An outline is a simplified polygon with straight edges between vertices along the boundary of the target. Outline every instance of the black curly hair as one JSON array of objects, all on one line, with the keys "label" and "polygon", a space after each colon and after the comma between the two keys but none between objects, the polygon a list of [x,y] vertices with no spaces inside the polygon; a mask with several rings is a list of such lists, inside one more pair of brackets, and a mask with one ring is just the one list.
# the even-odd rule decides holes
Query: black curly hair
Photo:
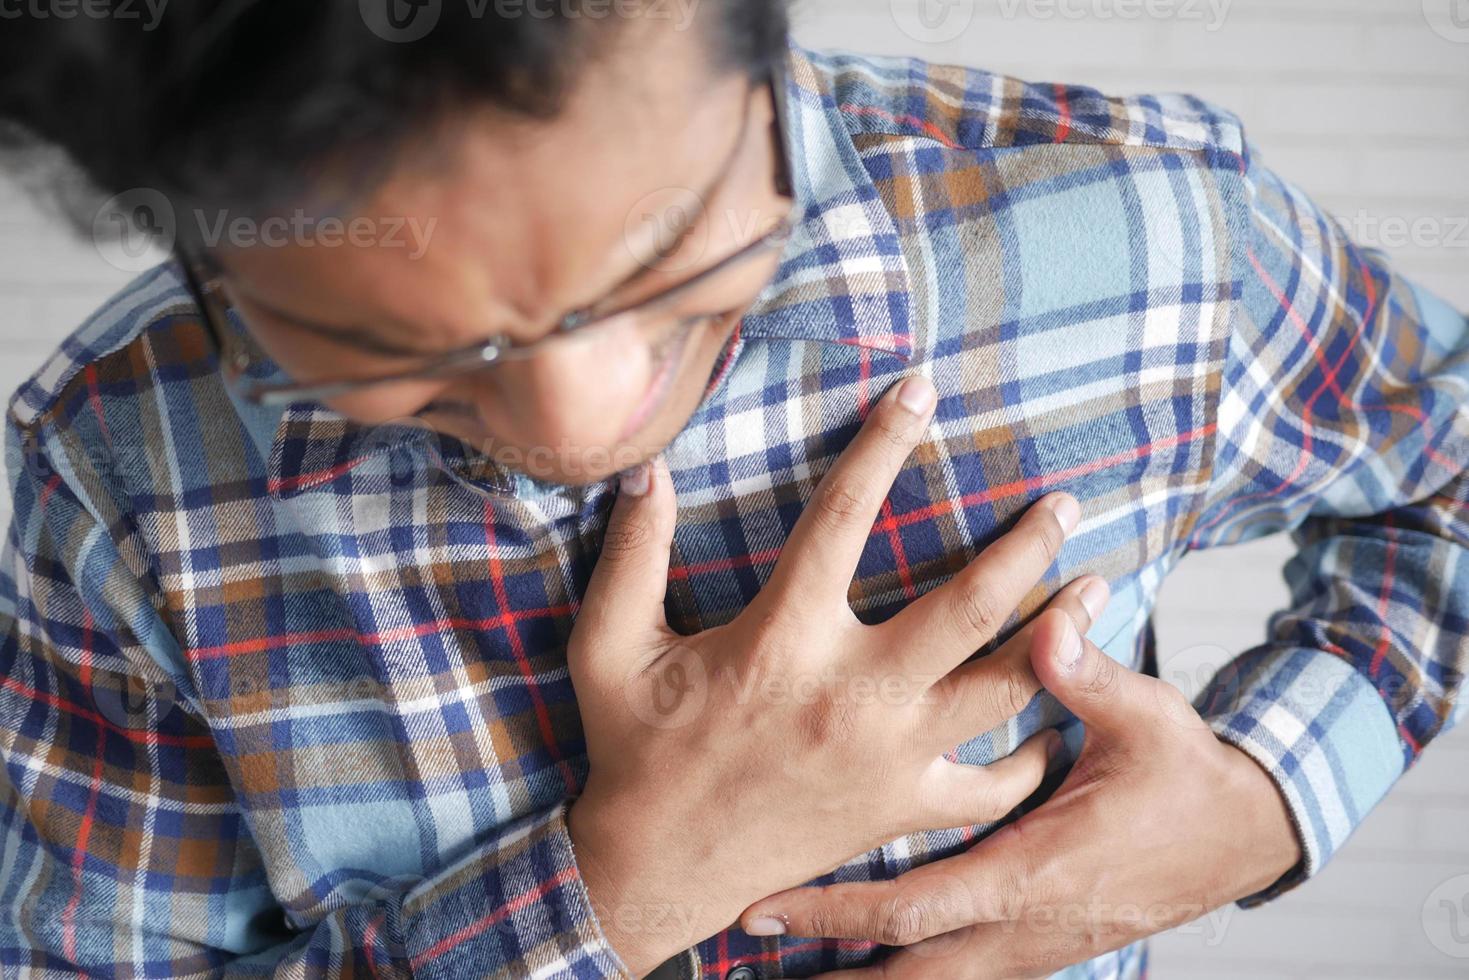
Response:
[{"label": "black curly hair", "polygon": [[260,213],[288,203],[327,174],[359,191],[390,168],[392,157],[449,109],[482,105],[529,118],[554,118],[579,70],[606,49],[611,38],[637,17],[680,17],[690,12],[717,68],[761,74],[784,52],[787,24],[786,0],[89,0],[68,18],[34,12],[0,22],[0,149],[12,169],[37,176],[81,226],[91,220],[85,209],[103,197],[144,186],[180,202],[206,202]]}]

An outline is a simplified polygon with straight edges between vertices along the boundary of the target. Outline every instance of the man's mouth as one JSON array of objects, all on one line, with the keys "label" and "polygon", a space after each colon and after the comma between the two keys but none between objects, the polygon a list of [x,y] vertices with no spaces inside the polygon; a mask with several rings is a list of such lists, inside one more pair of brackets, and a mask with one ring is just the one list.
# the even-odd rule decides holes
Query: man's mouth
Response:
[{"label": "man's mouth", "polygon": [[672,388],[693,330],[679,330],[661,349],[654,352],[658,360],[657,371],[641,401],[618,438],[625,442],[638,433],[656,414],[663,406]]}]

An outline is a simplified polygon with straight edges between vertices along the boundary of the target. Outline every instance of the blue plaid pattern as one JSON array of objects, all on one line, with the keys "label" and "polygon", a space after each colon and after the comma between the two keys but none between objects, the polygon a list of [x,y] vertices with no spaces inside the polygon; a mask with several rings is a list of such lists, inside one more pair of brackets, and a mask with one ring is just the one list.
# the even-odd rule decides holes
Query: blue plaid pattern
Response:
[{"label": "blue plaid pattern", "polygon": [[[1293,607],[1275,618],[1268,639],[1221,671],[1200,703],[1218,734],[1255,757],[1279,781],[1302,838],[1307,861],[1259,902],[1314,874],[1428,743],[1453,722],[1469,651],[1469,323],[1399,276],[1261,164],[1234,117],[1187,97],[1107,98],[1083,88],[1032,84],[960,68],[793,50],[791,141],[805,213],[777,277],[743,323],[716,384],[668,453],[681,507],[667,605],[674,626],[691,631],[728,621],[757,593],[811,491],[883,391],[909,373],[930,375],[941,394],[936,418],[877,520],[850,594],[859,616],[878,621],[945,580],[1040,495],[1065,488],[1083,501],[1084,522],[1020,618],[1063,582],[1092,571],[1110,580],[1116,598],[1092,638],[1133,668],[1149,661],[1149,617],[1161,581],[1190,550],[1294,531]],[[175,268],[148,273],[79,330],[11,402],[7,459],[16,509],[0,571],[0,964],[34,976],[623,976],[580,879],[563,816],[586,777],[585,746],[563,651],[614,490],[533,485],[451,440],[411,429],[366,431],[312,404],[267,411],[232,399]],[[692,951],[706,978],[746,963],[762,977],[797,977],[873,959],[869,944],[751,937],[729,930]],[[837,880],[885,879],[969,847],[987,826],[899,839],[838,869]],[[1080,726],[1045,695],[1007,725],[958,748],[963,761],[992,761],[1044,726],[1061,725],[1074,751]],[[1140,975],[1146,950],[1137,945],[1067,971],[1091,979]]]}]

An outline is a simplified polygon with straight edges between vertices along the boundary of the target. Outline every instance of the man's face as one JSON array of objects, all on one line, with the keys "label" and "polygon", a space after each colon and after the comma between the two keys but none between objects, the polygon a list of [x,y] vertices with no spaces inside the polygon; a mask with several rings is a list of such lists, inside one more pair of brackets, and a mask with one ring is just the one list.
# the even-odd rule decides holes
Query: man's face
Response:
[{"label": "man's face", "polygon": [[[552,121],[529,121],[482,109],[460,111],[443,121],[431,151],[410,146],[390,178],[351,212],[384,232],[406,220],[394,246],[234,247],[217,252],[229,296],[258,344],[296,382],[385,376],[422,356],[450,352],[503,335],[521,344],[545,338],[564,315],[595,303],[614,310],[657,295],[749,245],[788,214],[791,203],[777,193],[771,92],[739,72],[714,73],[700,35],[661,27],[624,31],[613,54],[583,72],[564,111]],[[646,313],[620,315],[473,374],[376,385],[328,400],[329,407],[362,423],[378,424],[413,416],[539,479],[574,485],[602,480],[653,456],[673,439],[691,416],[739,319],[774,273],[779,251],[771,248]]]}]

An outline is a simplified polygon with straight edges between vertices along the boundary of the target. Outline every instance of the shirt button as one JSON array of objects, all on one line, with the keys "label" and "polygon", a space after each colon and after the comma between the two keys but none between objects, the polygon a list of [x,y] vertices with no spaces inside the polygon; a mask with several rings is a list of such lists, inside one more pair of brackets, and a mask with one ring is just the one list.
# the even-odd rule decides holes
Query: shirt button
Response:
[{"label": "shirt button", "polygon": [[725,976],[725,980],[759,980],[759,976],[755,970],[747,966],[737,966],[729,971]]}]

